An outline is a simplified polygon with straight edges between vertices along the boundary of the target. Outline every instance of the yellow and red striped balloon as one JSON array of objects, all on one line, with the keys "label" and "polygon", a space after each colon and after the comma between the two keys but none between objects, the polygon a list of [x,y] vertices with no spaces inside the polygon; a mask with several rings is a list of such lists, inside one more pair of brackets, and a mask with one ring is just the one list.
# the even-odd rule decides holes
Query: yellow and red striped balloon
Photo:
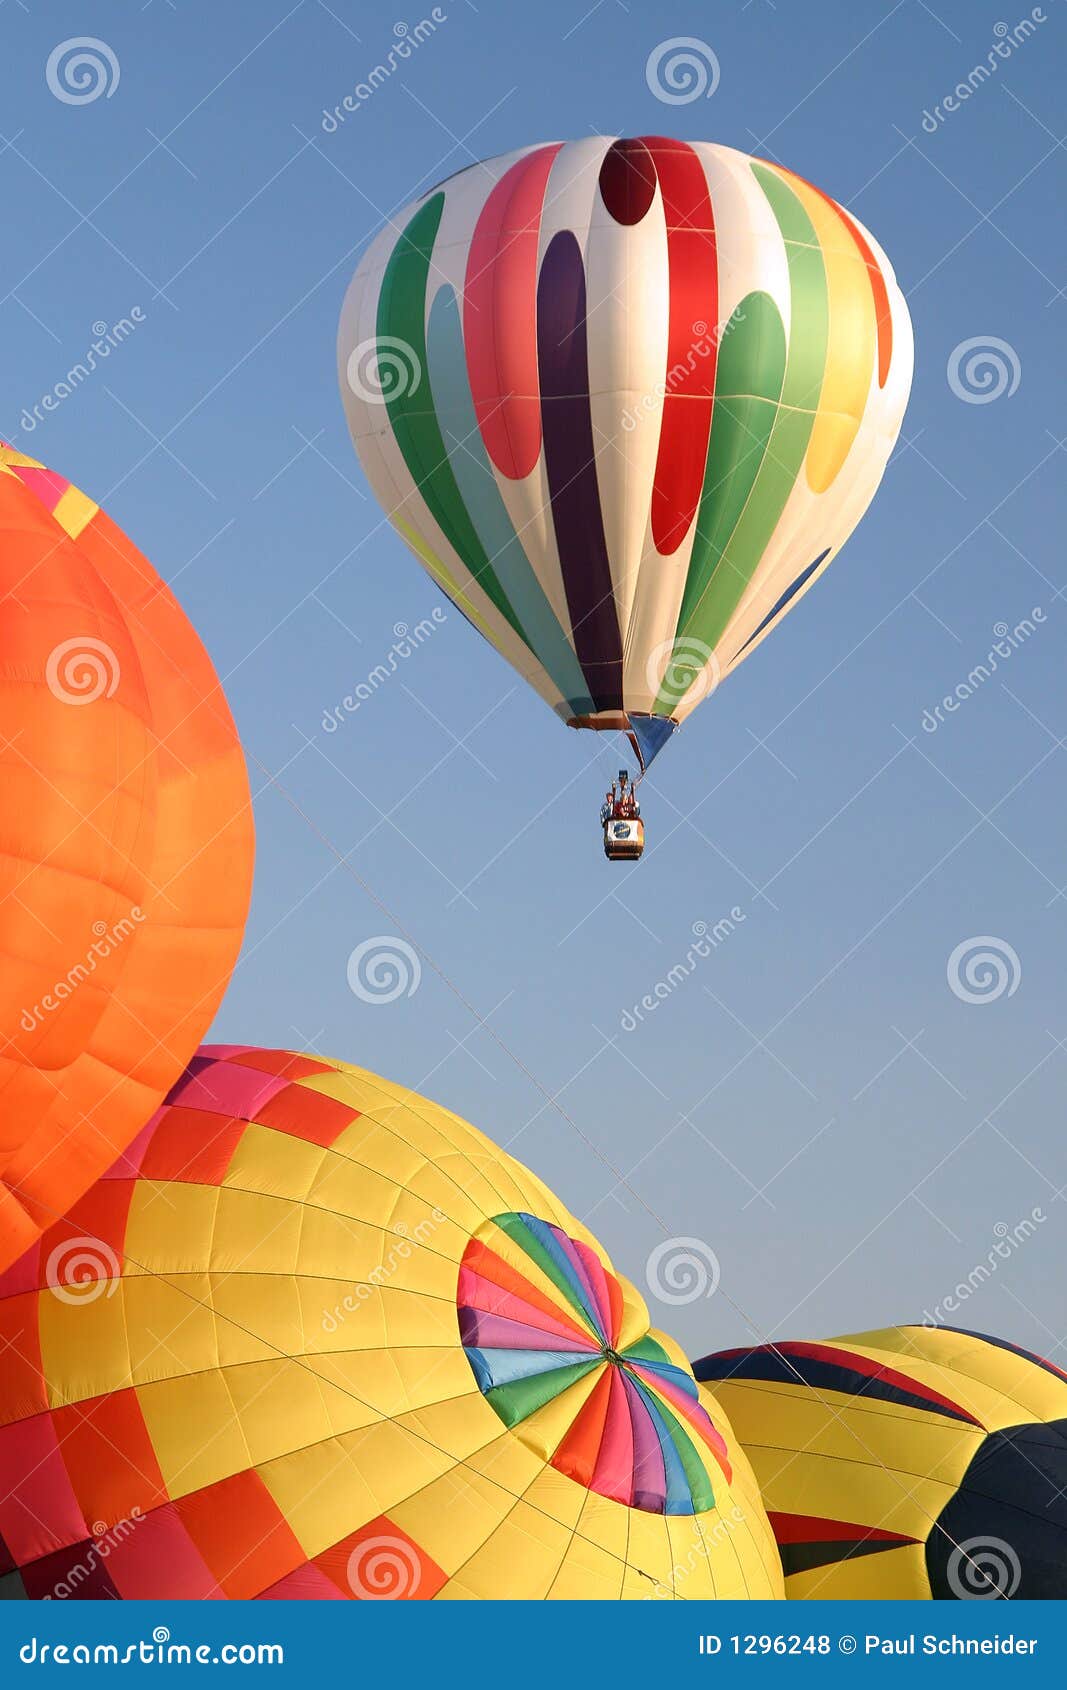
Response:
[{"label": "yellow and red striped balloon", "polygon": [[588,1232],[530,1172],[450,1111],[358,1068],[291,1053],[232,1046],[204,1048],[158,1112],[106,1175],[0,1279],[0,1547],[10,1571],[0,1595],[154,1598],[516,1598],[695,1599],[781,1596],[779,1558],[749,1469],[722,1414],[709,1415],[679,1347],[649,1327],[647,1308]]}]

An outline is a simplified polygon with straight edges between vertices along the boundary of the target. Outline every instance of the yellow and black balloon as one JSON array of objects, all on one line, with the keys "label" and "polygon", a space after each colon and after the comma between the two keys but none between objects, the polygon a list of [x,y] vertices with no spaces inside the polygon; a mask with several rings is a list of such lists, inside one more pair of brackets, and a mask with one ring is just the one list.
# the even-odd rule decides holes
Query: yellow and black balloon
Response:
[{"label": "yellow and black balloon", "polygon": [[785,1342],[713,1354],[693,1364],[713,1414],[725,1408],[754,1469],[781,1552],[789,1598],[1063,1599],[1067,1594],[1067,1374],[1050,1361],[996,1338],[942,1327],[902,1326],[819,1342]]}]

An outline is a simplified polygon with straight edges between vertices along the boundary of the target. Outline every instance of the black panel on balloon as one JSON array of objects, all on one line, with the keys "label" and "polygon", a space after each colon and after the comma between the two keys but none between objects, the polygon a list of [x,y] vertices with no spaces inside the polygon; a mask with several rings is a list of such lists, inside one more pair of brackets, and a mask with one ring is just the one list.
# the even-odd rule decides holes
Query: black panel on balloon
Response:
[{"label": "black panel on balloon", "polygon": [[977,1451],[958,1489],[932,1529],[926,1546],[926,1561],[933,1597],[943,1599],[1062,1599],[1067,1597],[1067,1419],[1049,1423],[1028,1423],[989,1434]]}]

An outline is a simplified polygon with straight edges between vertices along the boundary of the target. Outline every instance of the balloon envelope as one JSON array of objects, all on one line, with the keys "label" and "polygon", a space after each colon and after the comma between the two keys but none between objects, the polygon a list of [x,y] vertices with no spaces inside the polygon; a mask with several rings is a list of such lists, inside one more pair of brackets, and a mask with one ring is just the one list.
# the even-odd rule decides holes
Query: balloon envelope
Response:
[{"label": "balloon envelope", "polygon": [[98,506],[66,480],[10,447],[0,447],[0,691],[4,729],[0,747],[0,1220],[0,1266],[6,1266],[98,1176],[144,1122],[184,1067],[212,1019],[238,953],[250,893],[253,835],[247,778],[235,728],[216,675],[198,636],[156,571]]},{"label": "balloon envelope", "polygon": [[206,1047],[162,1107],[106,1177],[0,1281],[0,1328],[9,1348],[0,1381],[0,1534],[12,1572],[0,1594],[151,1598],[699,1598],[780,1596],[778,1556],[749,1471],[722,1416],[709,1417],[681,1351],[650,1326],[643,1302],[590,1235],[532,1174],[455,1115],[408,1090],[346,1065],[275,1050]]},{"label": "balloon envelope", "polygon": [[710,1355],[693,1365],[715,1404],[725,1408],[754,1468],[782,1553],[788,1596],[796,1598],[1059,1598],[1067,1597],[1067,1375],[1054,1364],[1002,1340],[942,1327],[904,1326],[814,1343],[783,1343]]},{"label": "balloon envelope", "polygon": [[375,493],[406,542],[459,609],[571,726],[629,729],[644,766],[700,701],[770,633],[831,562],[873,497],[900,426],[912,376],[912,338],[907,310],[884,252],[851,213],[786,169],[707,142],[596,138],[519,150],[460,171],[400,214],[369,248],[348,291],[339,331],[340,386],[355,447]]}]

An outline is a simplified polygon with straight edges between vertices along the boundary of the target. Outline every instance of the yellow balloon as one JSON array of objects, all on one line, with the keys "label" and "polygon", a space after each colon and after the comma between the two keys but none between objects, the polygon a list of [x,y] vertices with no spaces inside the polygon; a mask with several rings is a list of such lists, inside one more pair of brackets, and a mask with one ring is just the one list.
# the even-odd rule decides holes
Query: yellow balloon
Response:
[{"label": "yellow balloon", "polygon": [[728,1412],[754,1468],[781,1549],[788,1597],[834,1600],[854,1598],[1062,1598],[1067,1596],[1067,1375],[1051,1362],[1001,1340],[943,1327],[903,1326],[818,1342],[784,1342],[709,1356],[693,1365],[714,1414]]},{"label": "yellow balloon", "polygon": [[533,1174],[448,1110],[357,1067],[283,1052],[206,1046],[124,1158],[13,1269],[1,1307],[17,1330],[0,1388],[0,1493],[14,1499],[3,1524],[16,1582],[26,1594],[75,1594],[105,1597],[490,1598],[700,1599],[781,1596],[779,1557],[749,1467],[721,1413],[708,1414],[682,1351],[650,1326],[646,1305],[590,1234]]}]

